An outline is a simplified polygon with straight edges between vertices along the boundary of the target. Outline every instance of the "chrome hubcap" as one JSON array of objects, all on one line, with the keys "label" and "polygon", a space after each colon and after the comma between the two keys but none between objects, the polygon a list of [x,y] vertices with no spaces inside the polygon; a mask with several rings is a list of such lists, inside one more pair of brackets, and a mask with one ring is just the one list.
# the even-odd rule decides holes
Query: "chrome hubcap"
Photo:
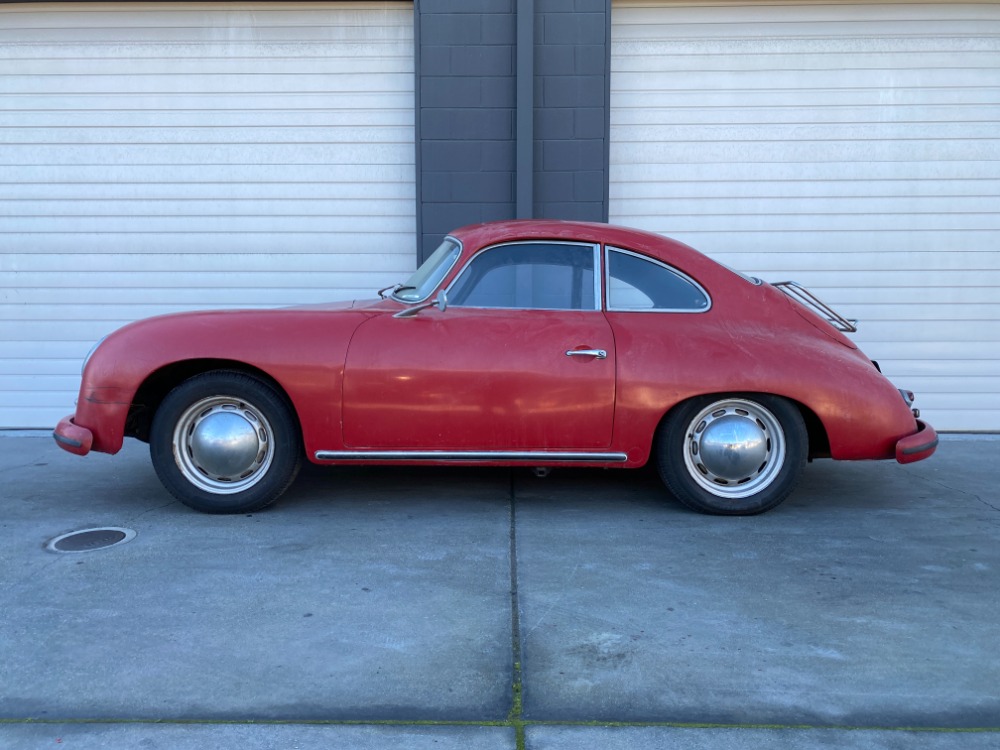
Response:
[{"label": "chrome hubcap", "polygon": [[190,406],[181,416],[174,430],[173,445],[176,462],[186,479],[203,490],[217,494],[231,494],[248,489],[263,478],[273,458],[272,430],[266,418],[252,405],[235,398],[219,396],[203,399]]},{"label": "chrome hubcap", "polygon": [[703,410],[690,422],[686,436],[684,460],[688,472],[701,488],[716,496],[734,499],[744,498],[760,492],[775,480],[784,462],[785,452],[785,438],[779,422],[771,412],[759,404],[745,399],[729,399],[714,403]]}]

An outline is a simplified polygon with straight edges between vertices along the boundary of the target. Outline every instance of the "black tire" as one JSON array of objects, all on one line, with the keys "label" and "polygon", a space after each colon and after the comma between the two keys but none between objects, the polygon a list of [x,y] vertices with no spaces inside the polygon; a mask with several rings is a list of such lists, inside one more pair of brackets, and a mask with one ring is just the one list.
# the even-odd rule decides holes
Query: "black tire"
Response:
[{"label": "black tire", "polygon": [[284,493],[294,480],[301,466],[303,452],[300,428],[286,399],[266,382],[245,374],[231,371],[214,371],[195,376],[175,387],[161,403],[153,419],[150,437],[150,454],[156,473],[167,490],[185,505],[202,512],[215,514],[252,512],[270,505]]},{"label": "black tire", "polygon": [[788,497],[801,475],[808,455],[808,434],[803,417],[797,406],[782,398],[764,395],[724,395],[693,399],[676,406],[659,427],[656,443],[656,459],[661,478],[670,492],[686,506],[699,512],[718,515],[755,515],[774,508]]}]

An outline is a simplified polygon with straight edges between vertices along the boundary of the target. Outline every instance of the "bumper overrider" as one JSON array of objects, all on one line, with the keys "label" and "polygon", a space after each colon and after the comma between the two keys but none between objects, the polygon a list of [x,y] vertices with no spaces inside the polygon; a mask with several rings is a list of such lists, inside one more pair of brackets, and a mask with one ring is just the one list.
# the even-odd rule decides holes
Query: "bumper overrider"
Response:
[{"label": "bumper overrider", "polygon": [[83,456],[89,453],[93,444],[93,433],[88,429],[75,424],[72,416],[67,416],[60,421],[53,432],[53,436],[58,446],[71,453]]},{"label": "bumper overrider", "polygon": [[82,390],[75,413],[63,418],[52,432],[55,442],[63,449],[73,454],[83,456],[93,451],[115,455],[122,448],[125,426],[133,395],[131,391],[115,386],[102,387],[88,387]]},{"label": "bumper overrider", "polygon": [[932,426],[921,420],[916,419],[918,431],[897,441],[895,454],[897,462],[904,464],[916,462],[930,457],[935,451],[939,442],[937,433]]}]

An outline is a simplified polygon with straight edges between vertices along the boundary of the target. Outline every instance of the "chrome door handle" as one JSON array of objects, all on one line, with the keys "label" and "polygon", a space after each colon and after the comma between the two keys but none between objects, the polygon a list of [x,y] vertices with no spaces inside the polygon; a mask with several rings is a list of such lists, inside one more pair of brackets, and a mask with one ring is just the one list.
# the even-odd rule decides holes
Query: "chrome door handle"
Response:
[{"label": "chrome door handle", "polygon": [[580,356],[593,357],[597,359],[607,359],[607,354],[606,350],[600,349],[584,349],[582,350],[569,350],[565,352],[566,356]]}]

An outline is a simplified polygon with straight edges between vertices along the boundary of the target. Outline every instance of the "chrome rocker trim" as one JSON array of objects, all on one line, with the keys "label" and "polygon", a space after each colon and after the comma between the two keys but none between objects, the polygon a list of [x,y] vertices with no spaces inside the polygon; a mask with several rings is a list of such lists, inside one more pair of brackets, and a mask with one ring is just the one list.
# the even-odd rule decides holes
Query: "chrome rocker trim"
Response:
[{"label": "chrome rocker trim", "polygon": [[315,452],[315,459],[319,461],[347,460],[354,461],[454,461],[461,462],[506,461],[541,463],[553,461],[560,462],[627,462],[627,454],[623,453],[552,452],[536,451],[378,451],[319,451]]}]

